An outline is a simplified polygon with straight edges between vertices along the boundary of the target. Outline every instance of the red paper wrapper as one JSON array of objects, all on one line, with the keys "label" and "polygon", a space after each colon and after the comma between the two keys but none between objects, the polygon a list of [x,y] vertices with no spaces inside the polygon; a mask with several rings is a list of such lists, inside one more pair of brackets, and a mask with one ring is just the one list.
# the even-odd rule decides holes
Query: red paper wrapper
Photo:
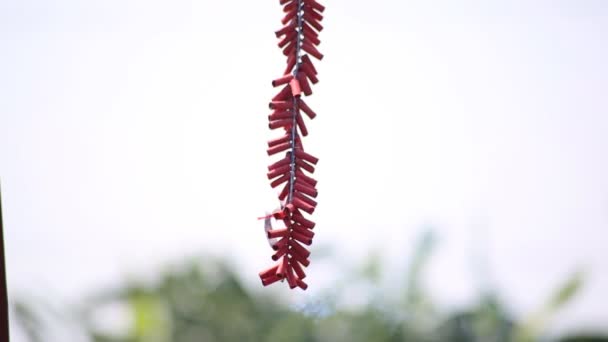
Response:
[{"label": "red paper wrapper", "polygon": [[310,251],[309,251],[297,242],[293,240],[292,239],[289,243],[293,250],[305,258],[308,258],[310,255]]},{"label": "red paper wrapper", "polygon": [[314,119],[316,117],[316,113],[302,100],[300,100],[299,103],[299,107],[310,119]]},{"label": "red paper wrapper", "polygon": [[289,237],[286,237],[281,239],[273,246],[273,248],[276,252],[277,251],[281,248],[284,247],[286,247],[289,241],[290,241]]},{"label": "red paper wrapper", "polygon": [[297,11],[292,11],[290,12],[285,14],[285,16],[281,19],[281,23],[284,25],[288,24],[289,23],[295,23],[293,22],[297,21],[297,16],[296,18]]},{"label": "red paper wrapper", "polygon": [[287,218],[288,216],[288,212],[283,208],[284,209],[279,209],[275,210],[272,214],[272,217],[276,219],[277,220],[283,220]]},{"label": "red paper wrapper", "polygon": [[307,161],[315,165],[317,164],[319,159],[303,151],[304,150],[295,149],[294,152],[296,157]]},{"label": "red paper wrapper", "polygon": [[283,136],[272,140],[268,141],[268,147],[273,147],[289,141],[291,139],[290,135],[287,134]]},{"label": "red paper wrapper", "polygon": [[296,131],[295,143],[296,141],[296,148],[303,149],[302,144],[301,138],[300,137],[297,133]]},{"label": "red paper wrapper", "polygon": [[285,256],[283,256],[280,261],[276,272],[276,276],[280,278],[285,278],[288,266],[287,259]]},{"label": "red paper wrapper", "polygon": [[[294,261],[293,260],[290,264],[292,267],[298,279],[304,279],[306,276],[305,272],[302,269],[299,263]],[[277,267],[276,265],[275,267]]]},{"label": "red paper wrapper", "polygon": [[292,112],[288,111],[284,111],[278,110],[276,111],[275,111],[268,116],[269,121],[284,119],[288,119],[293,118],[293,116]]},{"label": "red paper wrapper", "polygon": [[[304,37],[304,40],[310,42],[308,43],[313,43],[313,41],[318,41],[319,44],[320,44],[319,34],[309,25],[305,23],[302,28],[302,33]],[[303,57],[302,60],[303,64],[304,64],[308,63],[304,61]],[[318,45],[318,44],[312,44],[314,45]],[[304,55],[302,57],[306,56],[308,55]]]},{"label": "red paper wrapper", "polygon": [[[310,42],[311,44],[316,46],[320,45],[321,42],[319,38],[313,34],[308,31],[303,31],[304,38],[305,40]],[[302,65],[304,65],[303,63]]]},{"label": "red paper wrapper", "polygon": [[288,194],[289,190],[289,184],[286,184],[280,193],[279,192],[278,198],[282,201],[284,201]]},{"label": "red paper wrapper", "polygon": [[316,37],[318,37],[319,33],[316,29],[311,26],[308,22],[304,22],[302,28],[302,32],[307,32],[312,35]]},{"label": "red paper wrapper", "polygon": [[278,178],[272,182],[271,183],[271,187],[274,188],[290,180],[290,176],[289,174],[285,174],[285,175],[279,178]]},{"label": "red paper wrapper", "polygon": [[300,168],[296,166],[296,182],[301,184],[302,185],[306,186],[310,188],[312,188],[316,190],[316,187],[310,183],[307,182],[303,179],[305,178],[299,177],[298,178],[297,173],[299,170],[301,174],[302,171],[298,169]]},{"label": "red paper wrapper", "polygon": [[275,129],[279,128],[284,127],[288,128],[292,126],[293,122],[293,120],[291,119],[281,119],[283,120],[278,120],[269,122],[269,125],[268,125],[270,129]]},{"label": "red paper wrapper", "polygon": [[296,282],[297,282],[297,286],[301,288],[302,290],[306,290],[308,287],[308,286],[305,282],[300,279],[297,279]]},{"label": "red paper wrapper", "polygon": [[287,281],[290,288],[292,289],[296,287],[297,287],[296,278],[293,272],[291,265],[290,264],[287,268],[286,277],[287,275]]},{"label": "red paper wrapper", "polygon": [[285,143],[279,144],[267,149],[267,154],[270,156],[275,155],[273,154],[279,153],[288,149],[291,147],[289,142],[287,142]]},{"label": "red paper wrapper", "polygon": [[293,231],[291,234],[291,235],[295,240],[300,242],[306,245],[310,245],[312,244],[312,240],[311,238],[298,233],[298,232]]},{"label": "red paper wrapper", "polygon": [[296,207],[310,214],[314,213],[315,207],[309,204],[302,200],[294,193],[294,195],[292,199],[294,204],[296,205]]},{"label": "red paper wrapper", "polygon": [[303,63],[300,67],[300,69],[311,82],[311,83],[315,84],[318,83],[319,80],[318,79],[312,70],[308,65],[304,64]]},{"label": "red paper wrapper", "polygon": [[293,225],[292,227],[293,231],[298,233],[311,239],[314,238],[314,232],[305,228],[300,225]]},{"label": "red paper wrapper", "polygon": [[272,101],[283,101],[287,100],[291,98],[291,90],[289,86],[284,86],[286,87],[282,88],[280,92],[275,95],[272,99]]},{"label": "red paper wrapper", "polygon": [[314,0],[303,0],[304,2],[320,12],[324,12],[325,8],[325,7]]},{"label": "red paper wrapper", "polygon": [[293,42],[295,41],[290,41],[289,44],[287,44],[283,50],[283,54],[286,56],[288,56],[294,54],[296,50],[296,44],[298,44]]},{"label": "red paper wrapper", "polygon": [[281,229],[276,229],[267,231],[267,237],[270,238],[282,238],[288,235],[289,231],[287,228],[283,228]]},{"label": "red paper wrapper", "polygon": [[314,173],[315,169],[312,165],[308,164],[307,162],[302,159],[296,159],[296,165],[301,168],[311,173]]},{"label": "red paper wrapper", "polygon": [[282,77],[274,80],[272,82],[272,86],[275,87],[285,84],[289,83],[293,78],[293,75],[286,75]]},{"label": "red paper wrapper", "polygon": [[307,52],[311,55],[319,60],[322,60],[324,56],[311,44],[306,42],[303,42],[302,45],[302,49]]},{"label": "red paper wrapper", "polygon": [[307,23],[314,27],[318,32],[321,32],[323,29],[323,27],[318,20],[311,15],[310,12],[304,12],[303,18],[305,19]]},{"label": "red paper wrapper", "polygon": [[320,22],[323,20],[323,15],[313,10],[315,9],[311,7],[313,6],[305,5],[305,8],[311,10],[307,10],[306,13],[310,16],[316,20]]},{"label": "red paper wrapper", "polygon": [[302,91],[301,89],[299,80],[294,78],[289,83],[292,92],[292,96],[297,97],[299,97]]},{"label": "red paper wrapper", "polygon": [[282,109],[284,110],[293,108],[293,102],[291,101],[273,101],[269,103],[269,108],[272,109]]},{"label": "red paper wrapper", "polygon": [[[285,205],[285,209],[287,213],[294,213],[296,209],[294,205],[291,203],[289,203]],[[288,227],[290,225],[290,221],[289,223],[288,219],[287,217],[285,223]]]},{"label": "red paper wrapper", "polygon": [[290,165],[284,165],[274,169],[267,173],[267,176],[269,180],[271,180],[275,178],[283,175],[289,172],[290,170]]},{"label": "red paper wrapper", "polygon": [[297,178],[300,179],[309,184],[313,187],[316,187],[317,181],[314,179],[305,175],[302,171],[297,168],[295,173]]},{"label": "red paper wrapper", "polygon": [[271,156],[286,151],[285,155],[269,165],[267,175],[272,188],[282,187],[278,195],[282,207],[264,218],[267,225],[270,217],[283,222],[284,227],[276,228],[265,226],[267,238],[273,242],[270,247],[275,251],[272,258],[277,264],[259,273],[263,286],[285,279],[290,288],[299,288],[306,290],[308,286],[303,280],[306,276],[303,268],[309,266],[310,252],[304,246],[312,244],[315,234],[311,231],[315,226],[314,222],[304,217],[303,213],[312,214],[318,204],[314,199],[318,194],[317,181],[308,175],[314,173],[318,158],[305,152],[302,138],[309,134],[303,114],[313,120],[317,115],[301,98],[302,93],[307,96],[313,95],[312,85],[318,82],[317,71],[309,56],[320,60],[324,57],[316,47],[320,44],[319,32],[323,30],[322,24],[324,7],[315,0],[279,0],[285,14],[281,21],[284,26],[274,34],[279,38],[277,43],[287,60],[286,67],[282,76],[272,81],[272,87],[281,87],[268,106],[274,111],[268,115],[268,125],[270,129],[278,129],[286,131],[279,137],[268,141],[267,154]]},{"label": "red paper wrapper", "polygon": [[[282,279],[280,278],[275,275],[270,275],[269,277],[263,278],[261,279],[263,286],[267,286],[272,284]],[[298,285],[299,287],[299,284]]]},{"label": "red paper wrapper", "polygon": [[315,222],[311,221],[307,219],[303,216],[301,215],[295,214],[293,215],[292,216],[293,220],[295,221],[304,227],[309,229],[313,229],[315,226]]},{"label": "red paper wrapper", "polygon": [[276,261],[287,253],[288,249],[288,247],[287,249],[288,244],[286,244],[282,247],[279,247],[276,253],[271,256],[272,260]]},{"label": "red paper wrapper", "polygon": [[296,116],[296,122],[299,128],[301,133],[303,136],[307,136],[308,135],[308,131],[300,113],[299,112]]},{"label": "red paper wrapper", "polygon": [[283,74],[287,74],[291,72],[291,70],[295,67],[296,63],[296,58],[295,54],[288,56],[286,69],[285,70]]},{"label": "red paper wrapper", "polygon": [[288,33],[279,41],[278,46],[279,48],[283,48],[284,47],[289,43],[293,43],[293,42],[297,35],[297,33],[296,31],[292,31]]},{"label": "red paper wrapper", "polygon": [[286,34],[295,29],[297,25],[294,23],[293,23],[283,27],[283,28],[275,32],[276,37],[278,38]]},{"label": "red paper wrapper", "polygon": [[312,64],[308,63],[302,63],[300,66],[300,70],[301,70],[308,75],[314,75],[316,78],[317,73],[316,73],[314,68],[313,68]]},{"label": "red paper wrapper", "polygon": [[312,90],[308,81],[303,72],[300,72],[297,74],[297,78],[299,82],[303,93],[307,96],[313,95],[312,94]]},{"label": "red paper wrapper", "polygon": [[289,12],[295,10],[297,10],[298,2],[299,1],[292,1],[292,2],[283,7],[283,12]]},{"label": "red paper wrapper", "polygon": [[268,277],[276,274],[276,271],[278,267],[278,265],[275,265],[259,273],[260,278],[266,278]]},{"label": "red paper wrapper", "polygon": [[312,60],[307,56],[309,55],[303,55],[302,58],[302,62],[310,67],[313,71],[315,75],[318,74],[318,73],[312,62]]},{"label": "red paper wrapper", "polygon": [[298,261],[296,262],[300,263],[302,266],[306,267],[310,265],[310,261],[295,250],[294,250],[291,252],[292,260]]},{"label": "red paper wrapper", "polygon": [[315,198],[317,197],[318,193],[318,191],[313,188],[310,187],[302,184],[302,182],[297,182],[293,185],[295,186],[295,190],[312,197]]},{"label": "red paper wrapper", "polygon": [[269,166],[268,165],[268,170],[271,171],[271,170],[284,165],[288,165],[291,161],[291,152],[288,152],[284,158],[277,161]]},{"label": "red paper wrapper", "polygon": [[294,191],[294,196],[306,203],[314,208],[317,206],[317,202],[314,200],[308,197],[300,192],[296,191],[295,193]]}]

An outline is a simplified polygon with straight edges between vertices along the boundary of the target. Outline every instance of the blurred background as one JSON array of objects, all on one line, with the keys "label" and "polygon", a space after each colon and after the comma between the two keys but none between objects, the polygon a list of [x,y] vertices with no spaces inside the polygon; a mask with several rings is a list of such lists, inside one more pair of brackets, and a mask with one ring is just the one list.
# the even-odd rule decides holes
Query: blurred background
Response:
[{"label": "blurred background", "polygon": [[320,80],[308,102],[320,115],[308,125],[307,150],[318,156],[319,206],[313,217],[317,223],[306,292],[289,290],[281,283],[262,289],[257,273],[272,264],[259,217],[277,206],[276,195],[266,181],[266,141],[274,136],[266,127],[267,103],[274,93],[269,81],[281,75],[285,62],[272,32],[280,27],[281,9],[277,1],[94,0],[0,1],[0,165],[13,341],[351,341],[605,341],[607,336],[608,242],[608,65],[608,4],[604,1],[554,1],[452,2],[335,0],[327,2],[320,50],[327,56],[317,64]]}]

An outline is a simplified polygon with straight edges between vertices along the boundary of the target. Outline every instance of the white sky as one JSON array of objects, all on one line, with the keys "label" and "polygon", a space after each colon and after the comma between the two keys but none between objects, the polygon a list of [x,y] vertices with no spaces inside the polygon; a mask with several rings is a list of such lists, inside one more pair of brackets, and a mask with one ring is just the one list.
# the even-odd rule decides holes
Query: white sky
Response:
[{"label": "white sky", "polygon": [[[606,93],[608,86],[608,1],[522,1],[489,4],[478,2],[341,1],[328,1],[320,49],[327,57],[317,65],[321,80],[308,102],[320,115],[308,125],[307,150],[321,158],[316,175],[320,189],[316,244],[333,247],[340,255],[360,262],[371,248],[383,247],[393,266],[402,265],[422,224],[433,223],[441,239],[427,282],[439,300],[452,306],[469,301],[476,288],[470,254],[476,243],[484,242],[493,279],[518,313],[537,308],[549,291],[580,264],[590,275],[581,297],[557,319],[561,327],[606,326],[605,291],[608,286],[607,242],[608,214],[608,104]],[[266,165],[265,142],[274,135],[266,129],[267,103],[274,92],[269,81],[281,75],[285,63],[272,32],[280,27],[281,11],[277,1],[200,1],[169,0],[41,1],[0,1],[0,165],[11,293],[51,291],[64,298],[77,297],[132,273],[199,250],[231,254],[248,280],[258,283],[257,272],[270,264],[269,251],[256,218],[275,206],[274,194],[265,178]],[[313,255],[309,281],[313,294],[326,283]]]}]

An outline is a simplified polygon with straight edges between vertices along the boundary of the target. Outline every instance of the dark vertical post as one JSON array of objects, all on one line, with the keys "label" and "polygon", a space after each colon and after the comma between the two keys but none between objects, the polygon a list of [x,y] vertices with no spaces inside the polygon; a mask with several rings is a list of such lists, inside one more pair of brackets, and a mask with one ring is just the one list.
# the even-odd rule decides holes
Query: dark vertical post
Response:
[{"label": "dark vertical post", "polygon": [[2,215],[1,192],[0,190],[0,341],[9,341],[9,331],[8,308],[8,295],[7,290],[6,271],[6,267],[4,245],[3,226]]}]

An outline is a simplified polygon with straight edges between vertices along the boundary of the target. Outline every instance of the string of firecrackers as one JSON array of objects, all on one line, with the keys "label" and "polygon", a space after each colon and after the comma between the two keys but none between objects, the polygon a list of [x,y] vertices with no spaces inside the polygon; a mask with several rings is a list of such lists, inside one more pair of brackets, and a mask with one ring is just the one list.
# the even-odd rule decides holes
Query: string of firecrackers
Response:
[{"label": "string of firecrackers", "polygon": [[311,57],[321,60],[324,56],[315,48],[321,43],[317,35],[324,28],[321,24],[325,7],[314,0],[279,0],[285,14],[281,21],[284,26],[275,33],[279,41],[278,45],[287,59],[287,65],[282,77],[275,79],[272,83],[273,87],[281,87],[280,91],[273,97],[269,105],[272,112],[268,117],[270,129],[282,132],[281,136],[268,142],[268,155],[273,156],[285,153],[280,159],[269,166],[267,175],[272,188],[283,187],[278,196],[282,206],[271,215],[275,220],[284,222],[284,228],[275,228],[267,229],[267,237],[277,242],[271,244],[275,252],[271,257],[277,264],[259,273],[263,286],[286,280],[291,289],[298,287],[306,291],[308,286],[303,280],[306,276],[302,268],[309,266],[310,251],[305,247],[312,245],[314,222],[305,217],[306,214],[312,214],[317,206],[315,199],[318,193],[316,187],[317,181],[311,176],[319,159],[304,151],[301,137],[308,136],[308,131],[302,113],[310,119],[315,118],[316,114],[303,99],[303,95],[309,97],[312,93],[311,84],[317,84],[317,71],[314,66]]}]

